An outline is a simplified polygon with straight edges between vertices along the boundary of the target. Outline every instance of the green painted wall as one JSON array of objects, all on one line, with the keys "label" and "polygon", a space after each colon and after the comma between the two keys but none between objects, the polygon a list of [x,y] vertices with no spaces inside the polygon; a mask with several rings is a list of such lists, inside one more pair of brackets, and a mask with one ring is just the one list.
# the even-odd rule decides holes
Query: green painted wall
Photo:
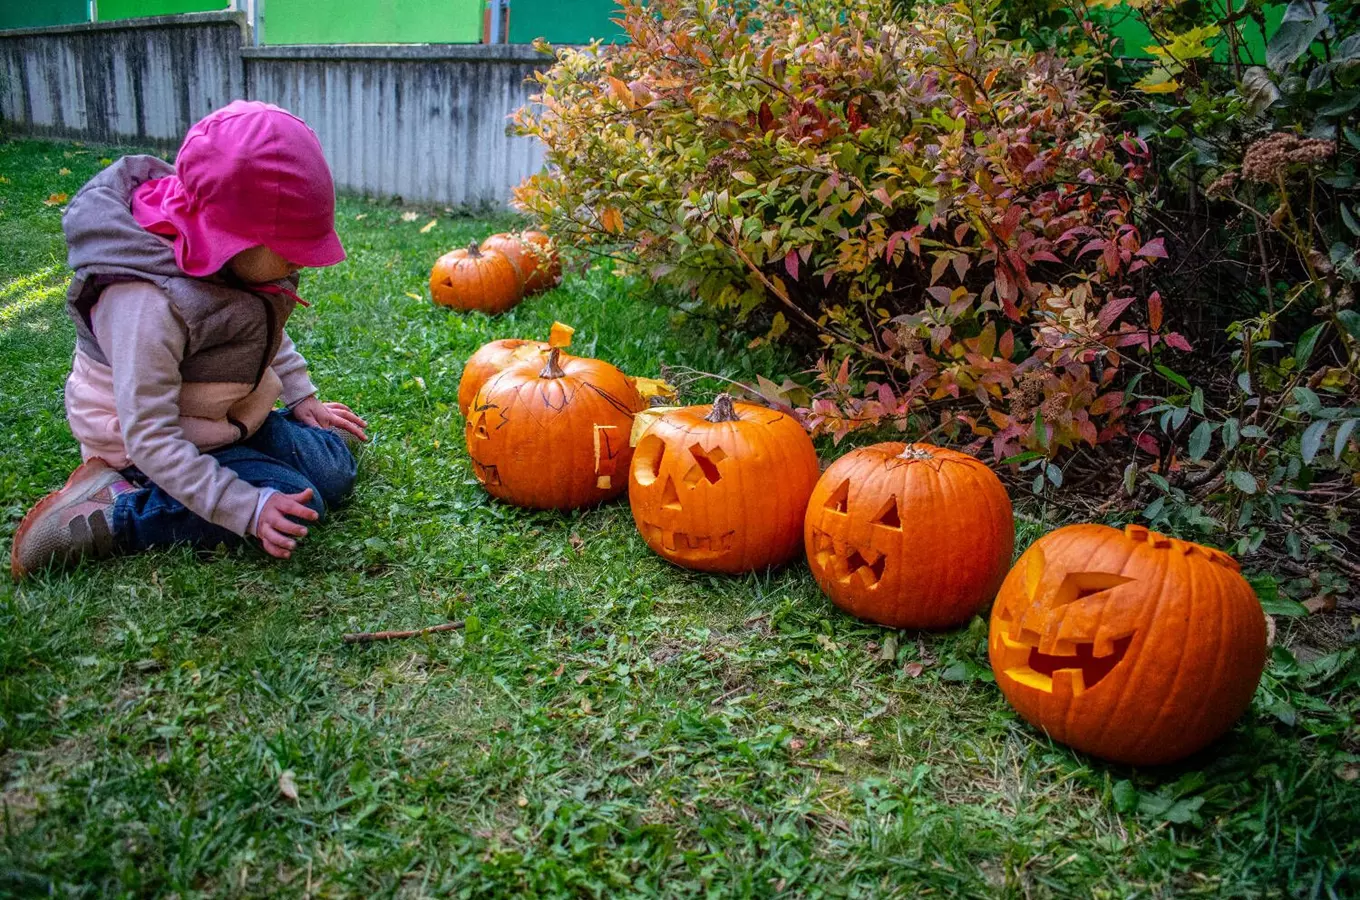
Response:
[{"label": "green painted wall", "polygon": [[0,30],[8,29],[40,27],[83,23],[88,21],[88,3],[84,0],[0,0]]},{"label": "green painted wall", "polygon": [[556,44],[585,44],[596,37],[610,42],[624,39],[623,31],[610,20],[619,17],[620,11],[614,0],[511,0],[510,36],[511,43],[530,43],[541,36]]},{"label": "green painted wall", "polygon": [[225,10],[230,7],[229,0],[96,0],[96,20],[101,21],[108,21],[155,16],[180,14],[184,13]]},{"label": "green painted wall", "polygon": [[477,43],[481,42],[483,5],[482,0],[263,0],[263,41],[268,44],[361,43]]}]

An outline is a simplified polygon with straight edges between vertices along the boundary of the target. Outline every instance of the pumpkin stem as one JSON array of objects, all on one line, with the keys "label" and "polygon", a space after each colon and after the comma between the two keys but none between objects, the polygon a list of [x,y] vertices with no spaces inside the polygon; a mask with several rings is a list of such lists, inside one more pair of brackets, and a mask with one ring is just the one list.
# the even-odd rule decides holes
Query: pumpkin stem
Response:
[{"label": "pumpkin stem", "polygon": [[925,460],[934,458],[934,454],[921,445],[907,444],[898,458],[913,460]]},{"label": "pumpkin stem", "polygon": [[479,245],[476,241],[472,241],[467,248],[468,256],[471,258],[482,258],[483,254],[480,249]]},{"label": "pumpkin stem", "polygon": [[547,361],[544,367],[540,373],[540,377],[546,379],[556,379],[565,377],[566,373],[561,367],[560,363],[561,349],[557,347],[552,347],[549,352]]},{"label": "pumpkin stem", "polygon": [[704,418],[707,422],[717,423],[739,421],[740,417],[735,411],[732,398],[729,394],[724,392],[717,395],[714,400],[710,414]]}]

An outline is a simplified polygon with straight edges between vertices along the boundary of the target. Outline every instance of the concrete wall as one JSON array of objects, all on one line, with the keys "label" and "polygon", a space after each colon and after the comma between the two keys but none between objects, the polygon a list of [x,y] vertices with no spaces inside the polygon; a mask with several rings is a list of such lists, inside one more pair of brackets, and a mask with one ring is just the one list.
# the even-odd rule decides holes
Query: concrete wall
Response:
[{"label": "concrete wall", "polygon": [[536,140],[507,136],[508,116],[527,101],[534,87],[525,80],[550,61],[527,47],[508,45],[333,45],[273,47],[244,47],[244,13],[232,12],[0,33],[0,116],[7,130],[22,134],[176,147],[192,122],[233,99],[245,97],[273,102],[302,116],[318,134],[341,190],[451,205],[504,205],[515,185],[542,167],[542,149]]},{"label": "concrete wall", "polygon": [[8,129],[29,135],[66,137],[94,141],[127,142],[163,147],[176,147],[188,127],[197,119],[244,93],[244,75],[240,59],[244,35],[243,13],[208,13],[195,15],[139,20],[134,27],[118,23],[98,23],[0,33],[0,115]]},{"label": "concrete wall", "polygon": [[530,48],[501,45],[255,47],[244,52],[248,95],[283,106],[304,118],[316,130],[341,188],[383,196],[396,195],[408,200],[458,204],[505,203],[511,187],[542,167],[542,152],[536,140],[506,136],[508,116],[528,99],[531,87],[524,82],[544,60]]}]

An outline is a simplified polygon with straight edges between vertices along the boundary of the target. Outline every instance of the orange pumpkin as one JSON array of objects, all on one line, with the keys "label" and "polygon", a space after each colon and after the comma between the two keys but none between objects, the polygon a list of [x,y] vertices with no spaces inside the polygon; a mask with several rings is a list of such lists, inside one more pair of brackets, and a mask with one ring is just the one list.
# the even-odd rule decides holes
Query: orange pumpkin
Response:
[{"label": "orange pumpkin", "polygon": [[547,342],[519,339],[502,339],[485,344],[470,356],[464,365],[458,388],[458,406],[460,413],[466,416],[478,391],[487,380],[514,363],[542,357],[550,347]]},{"label": "orange pumpkin", "polygon": [[893,627],[937,629],[964,623],[992,598],[1005,575],[1013,551],[1014,527],[1010,500],[999,479],[985,464],[966,454],[925,444],[883,443],[849,452],[827,469],[816,486],[806,512],[804,534],[809,564],[822,590],[843,610],[863,619]]},{"label": "orange pumpkin", "polygon": [[1056,740],[1106,760],[1143,765],[1174,761],[1203,748],[1225,732],[1249,705],[1266,662],[1266,626],[1261,605],[1232,558],[1214,549],[1166,537],[1136,525],[1120,530],[1095,523],[1067,526],[1042,537],[1025,552],[1005,580],[992,611],[988,653],[998,686],[1021,716]]},{"label": "orange pumpkin", "polygon": [[616,497],[627,488],[627,468],[633,455],[629,439],[634,414],[646,405],[626,376],[610,364],[592,359],[564,356],[559,348],[551,348],[545,365],[536,359],[513,364],[485,383],[476,395],[466,425],[466,440],[477,478],[491,495],[518,506],[566,510],[591,505]]},{"label": "orange pumpkin", "polygon": [[649,425],[637,447],[630,473],[629,500],[637,527],[652,550],[677,565],[704,571],[738,573],[787,563],[800,549],[803,514],[820,471],[815,450],[803,426],[793,417],[755,404],[735,403],[724,393],[710,406],[695,406],[665,412]]},{"label": "orange pumpkin", "polygon": [[432,270],[430,280],[430,292],[435,303],[465,311],[480,311],[490,315],[498,314],[515,306],[524,296],[521,279],[513,263],[504,254],[494,251],[483,251],[474,243],[467,248],[453,251],[439,258]]},{"label": "orange pumpkin", "polygon": [[521,275],[525,294],[533,294],[555,286],[560,279],[561,265],[554,242],[546,233],[535,231],[494,234],[481,244],[482,251],[493,250],[500,252],[509,258]]}]

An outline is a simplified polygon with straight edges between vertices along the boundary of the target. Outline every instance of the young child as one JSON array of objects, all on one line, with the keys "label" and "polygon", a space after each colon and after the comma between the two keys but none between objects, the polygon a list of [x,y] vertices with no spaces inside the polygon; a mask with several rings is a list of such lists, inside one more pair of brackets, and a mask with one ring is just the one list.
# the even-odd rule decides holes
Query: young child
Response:
[{"label": "young child", "polygon": [[303,121],[268,103],[236,101],[190,128],[173,167],[152,156],[125,156],[86,184],[70,203],[63,220],[73,277],[66,307],[77,328],[76,348],[65,397],[68,420],[85,460],[62,489],[43,499],[26,515],[13,540],[11,567],[14,578],[84,556],[134,552],[181,542],[208,546],[254,537],[271,556],[287,559],[308,528],[349,493],[356,469],[349,442],[366,440],[366,423],[343,404],[320,402],[304,361],[283,328],[299,297],[294,293],[300,268],[336,265],[346,257],[334,228],[335,190],[318,139]]}]

